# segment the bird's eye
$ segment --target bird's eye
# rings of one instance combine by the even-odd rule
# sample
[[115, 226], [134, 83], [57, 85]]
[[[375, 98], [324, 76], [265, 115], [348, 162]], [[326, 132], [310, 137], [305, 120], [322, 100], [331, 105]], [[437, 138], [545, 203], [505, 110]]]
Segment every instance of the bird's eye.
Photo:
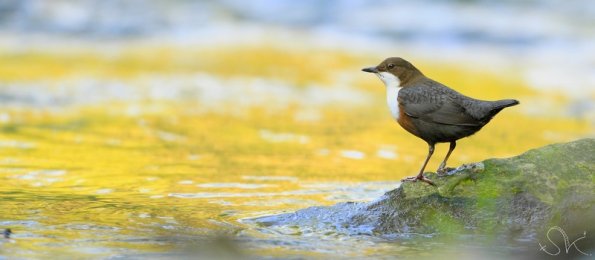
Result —
[[388, 64], [387, 68], [390, 69], [392, 69], [396, 66], [393, 64]]

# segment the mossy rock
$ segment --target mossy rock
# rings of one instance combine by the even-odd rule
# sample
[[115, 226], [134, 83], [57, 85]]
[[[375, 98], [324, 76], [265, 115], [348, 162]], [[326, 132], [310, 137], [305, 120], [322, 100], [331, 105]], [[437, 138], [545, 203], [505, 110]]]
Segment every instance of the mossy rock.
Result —
[[314, 207], [287, 214], [259, 218], [252, 220], [265, 226], [273, 226], [278, 225], [300, 227], [308, 226], [310, 230], [315, 229], [335, 229], [340, 232], [382, 235], [405, 233], [433, 234], [438, 233], [465, 233], [503, 235], [513, 239], [535, 240], [536, 236], [543, 238], [543, 234], [551, 227], [560, 226], [569, 234], [595, 233], [595, 226], [591, 223], [595, 218], [595, 139], [589, 138], [567, 143], [555, 144], [532, 150], [515, 157], [504, 159], [489, 159], [479, 163], [462, 166], [445, 177], [440, 177], [433, 173], [425, 175], [437, 183], [437, 188], [422, 182], [406, 182], [396, 189], [388, 192], [376, 201], [368, 203], [341, 203], [331, 207]]
[[397, 189], [387, 193], [387, 198], [370, 205], [369, 209], [380, 210], [383, 214], [375, 228], [377, 233], [414, 232], [463, 232], [468, 229], [477, 232], [490, 232], [510, 234], [519, 238], [529, 238], [553, 226], [564, 226], [567, 232], [582, 232], [586, 229], [593, 229], [589, 224], [595, 217], [595, 187], [594, 183], [595, 169], [595, 139], [590, 138], [568, 143], [551, 145], [529, 151], [521, 155], [506, 159], [490, 159], [473, 165], [461, 167], [457, 172], [446, 177], [439, 177], [434, 174], [426, 175], [437, 183], [437, 188], [421, 183], [405, 183]]

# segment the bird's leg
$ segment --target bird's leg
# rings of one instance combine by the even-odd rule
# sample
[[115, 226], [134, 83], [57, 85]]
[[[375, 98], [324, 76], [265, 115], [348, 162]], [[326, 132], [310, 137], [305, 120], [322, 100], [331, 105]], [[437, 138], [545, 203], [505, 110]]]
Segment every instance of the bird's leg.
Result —
[[424, 176], [423, 177], [423, 173], [428, 162], [432, 155], [434, 151], [434, 144], [429, 144], [429, 149], [427, 157], [424, 162], [417, 176], [408, 177], [401, 180], [403, 182], [407, 181], [411, 181], [414, 182], [419, 180], [427, 183], [434, 186], [436, 185], [430, 180]]
[[445, 158], [439, 166], [437, 170], [437, 174], [440, 176], [444, 176], [450, 171], [454, 169], [452, 168], [448, 168], [446, 167], [446, 163], [453, 150], [456, 148], [456, 141], [451, 141], [450, 144], [450, 146]]

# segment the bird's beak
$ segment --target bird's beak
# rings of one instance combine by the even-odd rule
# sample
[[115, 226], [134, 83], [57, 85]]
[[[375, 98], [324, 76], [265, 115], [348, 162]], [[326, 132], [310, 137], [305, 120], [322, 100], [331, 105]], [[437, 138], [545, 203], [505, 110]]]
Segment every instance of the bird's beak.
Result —
[[372, 73], [377, 73], [379, 72], [376, 67], [369, 67], [367, 68], [363, 68], [362, 71]]

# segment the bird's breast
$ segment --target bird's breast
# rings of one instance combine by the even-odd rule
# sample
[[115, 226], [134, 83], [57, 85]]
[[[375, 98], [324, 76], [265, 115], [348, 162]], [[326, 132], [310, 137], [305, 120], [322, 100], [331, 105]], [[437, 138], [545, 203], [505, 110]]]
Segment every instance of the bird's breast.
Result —
[[389, 86], [385, 89], [387, 89], [387, 104], [392, 117], [396, 120], [398, 120], [400, 115], [398, 100], [398, 96], [400, 88], [396, 87], [391, 87]]

